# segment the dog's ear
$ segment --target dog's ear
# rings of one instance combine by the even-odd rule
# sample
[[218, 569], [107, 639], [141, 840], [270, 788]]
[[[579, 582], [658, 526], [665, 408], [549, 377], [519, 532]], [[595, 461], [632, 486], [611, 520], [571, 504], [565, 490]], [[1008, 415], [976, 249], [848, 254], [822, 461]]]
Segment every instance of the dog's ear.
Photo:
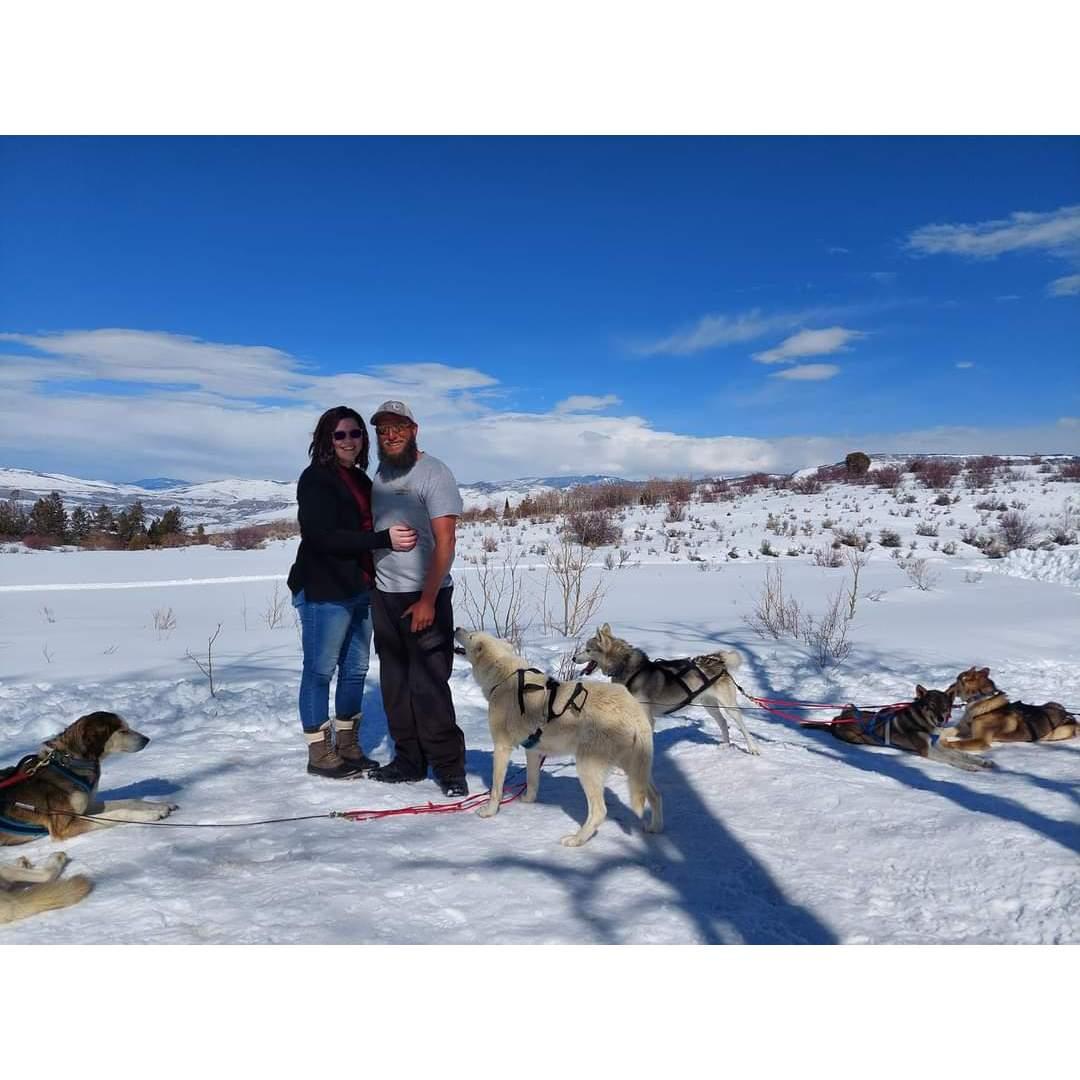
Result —
[[920, 684], [917, 684], [915, 690], [915, 695], [917, 699], [923, 697], [927, 694], [927, 690]]
[[990, 669], [987, 667], [980, 669], [975, 673], [986, 678], [988, 678], [990, 674]]
[[64, 734], [63, 741], [73, 754], [80, 757], [95, 759], [101, 756], [110, 737], [123, 726], [119, 717], [111, 712], [97, 711], [80, 717]]
[[613, 634], [609, 623], [606, 622], [600, 626], [598, 630], [598, 636], [605, 637], [609, 637]]

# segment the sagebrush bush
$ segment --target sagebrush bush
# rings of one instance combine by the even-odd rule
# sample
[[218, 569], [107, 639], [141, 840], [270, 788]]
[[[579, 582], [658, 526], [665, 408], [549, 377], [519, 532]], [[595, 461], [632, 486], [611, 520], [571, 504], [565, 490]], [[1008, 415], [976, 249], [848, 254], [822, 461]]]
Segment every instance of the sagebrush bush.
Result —
[[563, 532], [568, 538], [581, 545], [592, 548], [619, 542], [622, 538], [622, 530], [618, 528], [610, 512], [605, 510], [597, 511], [578, 511], [568, 514]]

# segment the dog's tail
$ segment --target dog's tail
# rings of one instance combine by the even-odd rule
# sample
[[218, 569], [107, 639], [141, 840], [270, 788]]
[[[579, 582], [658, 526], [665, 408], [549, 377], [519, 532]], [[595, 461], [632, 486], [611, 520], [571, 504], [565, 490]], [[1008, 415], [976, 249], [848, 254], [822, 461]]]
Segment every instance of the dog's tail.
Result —
[[726, 649], [719, 650], [717, 654], [722, 658], [726, 668], [730, 672], [734, 671], [740, 668], [742, 664], [742, 657], [740, 653], [734, 650]]
[[0, 894], [0, 923], [12, 922], [44, 911], [67, 907], [79, 902], [93, 889], [93, 883], [83, 875], [76, 876], [46, 883], [32, 885], [26, 888]]

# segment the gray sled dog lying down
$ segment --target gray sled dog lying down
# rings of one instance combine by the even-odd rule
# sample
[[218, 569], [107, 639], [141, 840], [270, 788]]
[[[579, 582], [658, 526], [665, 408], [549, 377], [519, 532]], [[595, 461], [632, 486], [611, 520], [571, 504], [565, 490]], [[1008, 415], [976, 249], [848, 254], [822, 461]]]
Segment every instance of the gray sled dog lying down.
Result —
[[578, 831], [560, 839], [563, 845], [577, 847], [589, 840], [606, 817], [604, 782], [612, 767], [620, 767], [628, 777], [631, 809], [643, 819], [646, 801], [651, 811], [646, 831], [655, 833], [663, 830], [662, 799], [651, 779], [653, 752], [652, 730], [645, 712], [622, 685], [599, 682], [560, 682], [532, 667], [508, 643], [485, 633], [457, 628], [454, 639], [462, 646], [488, 703], [488, 718], [494, 746], [492, 783], [488, 802], [476, 812], [484, 818], [498, 813], [511, 752], [517, 744], [526, 748], [527, 782], [523, 802], [535, 802], [538, 792], [541, 759], [546, 755], [573, 755], [588, 805], [587, 818]]
[[646, 709], [653, 725], [657, 716], [672, 713], [690, 705], [702, 705], [720, 728], [724, 742], [731, 745], [726, 713], [734, 719], [745, 741], [749, 754], [758, 754], [759, 750], [746, 726], [736, 698], [736, 687], [729, 673], [741, 665], [741, 656], [733, 650], [720, 650], [716, 653], [671, 660], [652, 660], [644, 651], [613, 635], [610, 625], [605, 622], [574, 656], [574, 662], [586, 665], [584, 674], [588, 675], [597, 667], [615, 682], [624, 685]]
[[28, 859], [20, 858], [13, 864], [0, 864], [0, 924], [6, 924], [44, 911], [71, 906], [85, 897], [92, 889], [91, 880], [80, 875], [57, 881], [69, 858], [61, 851], [50, 856], [40, 867], [35, 867]]

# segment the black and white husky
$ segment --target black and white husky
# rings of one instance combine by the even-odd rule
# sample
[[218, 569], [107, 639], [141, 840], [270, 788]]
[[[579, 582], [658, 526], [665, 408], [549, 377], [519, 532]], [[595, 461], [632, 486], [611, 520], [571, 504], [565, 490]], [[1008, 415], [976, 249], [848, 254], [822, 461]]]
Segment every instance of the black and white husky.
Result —
[[653, 725], [657, 716], [671, 713], [690, 705], [702, 705], [720, 727], [724, 741], [730, 744], [727, 715], [734, 719], [752, 755], [760, 753], [746, 726], [736, 700], [736, 688], [730, 673], [741, 665], [741, 656], [733, 650], [721, 650], [715, 653], [673, 660], [652, 660], [644, 651], [613, 635], [609, 624], [605, 623], [575, 654], [574, 663], [587, 664], [585, 675], [597, 667], [612, 680], [625, 686], [636, 700], [646, 707]]

